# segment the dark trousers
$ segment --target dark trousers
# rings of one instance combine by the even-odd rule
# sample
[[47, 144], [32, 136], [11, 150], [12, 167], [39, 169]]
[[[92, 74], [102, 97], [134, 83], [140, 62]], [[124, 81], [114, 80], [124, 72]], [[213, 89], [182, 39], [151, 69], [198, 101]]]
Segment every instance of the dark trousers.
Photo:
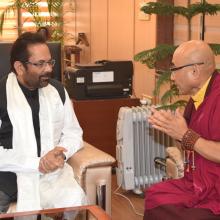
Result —
[[2, 191], [0, 191], [0, 213], [4, 213], [7, 212], [8, 209], [10, 204], [12, 201], [11, 197]]

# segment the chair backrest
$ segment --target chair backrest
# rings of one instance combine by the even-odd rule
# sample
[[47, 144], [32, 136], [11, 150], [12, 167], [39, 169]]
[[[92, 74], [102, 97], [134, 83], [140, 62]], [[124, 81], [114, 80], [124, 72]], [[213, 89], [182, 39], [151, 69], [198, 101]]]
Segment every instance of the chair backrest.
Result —
[[[9, 73], [11, 69], [10, 62], [10, 53], [13, 42], [0, 42], [0, 78]], [[61, 43], [59, 42], [48, 42], [48, 44], [51, 54], [52, 58], [56, 60], [56, 63], [53, 70], [53, 78], [57, 79], [57, 80], [61, 81], [61, 73], [62, 69], [61, 60]]]
[[0, 78], [1, 78], [10, 72], [10, 53], [12, 45], [12, 43], [8, 42], [0, 42]]

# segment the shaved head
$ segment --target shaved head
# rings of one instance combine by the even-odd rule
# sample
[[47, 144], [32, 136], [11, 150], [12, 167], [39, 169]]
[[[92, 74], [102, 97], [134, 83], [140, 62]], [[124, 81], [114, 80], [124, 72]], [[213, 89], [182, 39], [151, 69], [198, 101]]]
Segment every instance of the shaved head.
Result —
[[206, 42], [199, 40], [192, 40], [183, 43], [175, 50], [172, 61], [173, 65], [172, 71], [171, 78], [177, 86], [181, 94], [188, 94], [192, 95], [196, 94], [199, 90], [210, 77], [215, 70], [215, 59], [214, 54], [212, 50]]
[[208, 44], [203, 41], [199, 40], [193, 40], [182, 43], [178, 48], [177, 48], [173, 56], [173, 62], [176, 63], [180, 63], [181, 61], [181, 65], [193, 63], [199, 63], [203, 62], [206, 70], [205, 73], [209, 75], [211, 75], [215, 69], [215, 58], [213, 52], [209, 46]]

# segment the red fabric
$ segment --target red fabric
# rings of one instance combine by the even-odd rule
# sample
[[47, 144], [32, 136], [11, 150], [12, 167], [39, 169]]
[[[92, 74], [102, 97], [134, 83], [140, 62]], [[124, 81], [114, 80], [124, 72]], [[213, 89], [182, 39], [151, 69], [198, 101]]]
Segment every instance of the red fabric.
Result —
[[[195, 160], [196, 170], [185, 174], [183, 178], [175, 180], [171, 180], [161, 183], [155, 184], [146, 190], [145, 205], [146, 210], [152, 209], [159, 206], [167, 204], [174, 204], [181, 207], [209, 209], [215, 214], [220, 214], [220, 164], [209, 161], [195, 152]], [[220, 141], [220, 74], [214, 73], [210, 82], [209, 87], [204, 100], [197, 110], [193, 107], [192, 99], [188, 104], [185, 111], [186, 120], [189, 122], [189, 127], [201, 135], [205, 139], [216, 141]]]

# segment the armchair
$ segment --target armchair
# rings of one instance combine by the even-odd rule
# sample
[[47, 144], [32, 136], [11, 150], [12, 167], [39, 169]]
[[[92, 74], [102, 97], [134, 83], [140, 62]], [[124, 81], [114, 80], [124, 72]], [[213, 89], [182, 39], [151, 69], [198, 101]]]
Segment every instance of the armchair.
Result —
[[111, 215], [111, 165], [116, 161], [113, 157], [106, 153], [85, 142], [84, 143], [84, 147], [72, 156], [67, 162], [73, 167], [75, 178], [85, 191], [88, 199], [91, 204], [97, 204], [97, 190], [100, 185], [104, 184], [106, 189], [104, 197], [105, 197], [105, 209], [108, 214]]
[[[84, 147], [76, 153], [67, 161], [73, 168], [76, 181], [81, 185], [85, 192], [90, 203], [91, 204], [97, 204], [98, 195], [97, 194], [97, 190], [100, 184], [105, 184], [105, 191], [104, 196], [105, 202], [105, 209], [108, 214], [111, 215], [111, 165], [116, 161], [113, 157], [106, 153], [96, 148], [88, 143], [84, 142]], [[16, 203], [12, 203], [9, 208], [8, 213], [15, 212], [16, 208]]]

